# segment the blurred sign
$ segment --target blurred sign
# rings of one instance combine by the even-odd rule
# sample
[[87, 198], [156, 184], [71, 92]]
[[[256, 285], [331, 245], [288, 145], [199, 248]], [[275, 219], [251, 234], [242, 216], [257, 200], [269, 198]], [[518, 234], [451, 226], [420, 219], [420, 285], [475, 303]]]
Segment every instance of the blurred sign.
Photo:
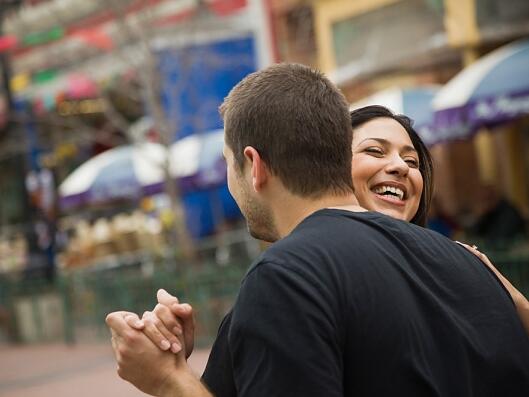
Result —
[[174, 140], [200, 132], [222, 128], [222, 122], [218, 112], [218, 108], [233, 86], [248, 74], [256, 70], [257, 66], [255, 43], [252, 34], [248, 34], [200, 44], [195, 44], [180, 48], [170, 48], [160, 52], [160, 65], [162, 93], [165, 110], [174, 132]]
[[98, 98], [92, 98], [94, 99], [70, 100], [64, 100], [59, 103], [57, 108], [58, 112], [61, 116], [67, 116], [85, 114], [99, 113], [103, 112], [104, 108], [104, 104], [102, 99]]
[[32, 205], [37, 208], [41, 209], [45, 213], [51, 215], [53, 214], [55, 203], [55, 184], [52, 172], [48, 168], [43, 168], [38, 171], [34, 170], [29, 171], [26, 176], [25, 185]]
[[247, 0], [206, 0], [206, 2], [210, 8], [216, 13], [220, 15], [226, 15], [245, 7], [246, 7]]
[[163, 105], [173, 133], [173, 141], [189, 135], [222, 128], [222, 124], [218, 111], [218, 107], [234, 85], [251, 72], [268, 65], [273, 60], [269, 15], [264, 0], [209, 0], [205, 3], [216, 15], [204, 25], [199, 34], [184, 36], [177, 42], [173, 40], [160, 45], [158, 51]]
[[10, 81], [11, 88], [14, 92], [18, 92], [21, 91], [26, 88], [29, 84], [31, 80], [31, 78], [29, 74], [25, 73], [19, 73], [21, 74], [16, 74]]

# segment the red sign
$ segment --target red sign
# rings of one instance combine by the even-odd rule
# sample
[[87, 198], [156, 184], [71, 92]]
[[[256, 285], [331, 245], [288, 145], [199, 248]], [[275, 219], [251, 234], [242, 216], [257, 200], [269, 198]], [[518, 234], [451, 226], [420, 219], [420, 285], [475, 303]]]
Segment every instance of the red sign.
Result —
[[207, 3], [209, 8], [214, 12], [219, 15], [228, 15], [243, 8], [247, 6], [247, 0], [208, 0]]
[[12, 49], [16, 47], [18, 43], [18, 40], [16, 36], [10, 35], [6, 35], [4, 36], [0, 36], [0, 52], [6, 51]]

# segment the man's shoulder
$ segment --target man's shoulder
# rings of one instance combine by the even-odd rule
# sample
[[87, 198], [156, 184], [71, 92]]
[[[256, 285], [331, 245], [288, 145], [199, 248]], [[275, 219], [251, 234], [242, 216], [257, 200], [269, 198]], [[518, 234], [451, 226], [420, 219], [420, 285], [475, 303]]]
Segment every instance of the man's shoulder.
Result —
[[371, 211], [359, 212], [337, 209], [325, 209], [315, 213], [308, 217], [286, 238], [276, 248], [300, 245], [304, 246], [306, 242], [316, 241], [317, 245], [325, 244], [332, 245], [346, 243], [351, 246], [367, 244], [371, 241], [379, 240], [390, 235], [400, 239], [413, 235], [417, 239], [423, 235], [430, 236], [435, 239], [439, 238], [438, 234], [422, 227], [402, 220], [396, 219], [380, 213]]
[[347, 252], [354, 252], [355, 248], [363, 245], [363, 240], [370, 241], [369, 233], [365, 231], [371, 226], [364, 227], [354, 216], [347, 220], [347, 211], [341, 214], [331, 210], [322, 210], [310, 216], [300, 223], [289, 235], [274, 243], [253, 262], [248, 273], [258, 269], [266, 268], [267, 271], [282, 271], [286, 270], [303, 273], [312, 272], [318, 272], [324, 269], [330, 254], [343, 251], [343, 247], [348, 247]]
[[[333, 211], [327, 210], [307, 218], [290, 235], [275, 243], [264, 252], [251, 266], [248, 275], [255, 271], [278, 275], [286, 271], [298, 273], [302, 277], [309, 279], [327, 279], [330, 274], [339, 274], [345, 277], [359, 273], [367, 273], [385, 264], [393, 263], [398, 258], [404, 263], [413, 258], [421, 258], [428, 262], [432, 261], [432, 253], [435, 252], [435, 261], [450, 261], [456, 255], [460, 260], [471, 256], [449, 239], [435, 232], [407, 222], [401, 221], [376, 213], [357, 213], [346, 211]], [[372, 266], [373, 262], [379, 264], [376, 268]]]

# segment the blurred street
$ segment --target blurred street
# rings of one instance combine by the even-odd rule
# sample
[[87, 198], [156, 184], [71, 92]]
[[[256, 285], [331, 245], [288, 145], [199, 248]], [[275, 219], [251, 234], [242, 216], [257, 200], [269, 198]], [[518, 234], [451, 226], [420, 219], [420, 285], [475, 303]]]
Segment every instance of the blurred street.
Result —
[[[120, 379], [116, 373], [116, 366], [109, 343], [79, 344], [71, 346], [58, 344], [14, 346], [10, 345], [0, 345], [0, 357], [2, 357], [2, 365], [0, 371], [0, 397], [44, 397], [51, 396], [58, 397], [74, 395], [80, 397], [96, 395], [102, 397], [141, 396], [145, 395], [128, 383]], [[209, 352], [208, 350], [196, 350], [189, 361], [196, 374], [202, 374]]]
[[[414, 173], [423, 188], [396, 192], [394, 169], [374, 166], [365, 190], [385, 206], [395, 204], [398, 212], [417, 189], [416, 215], [402, 218], [478, 248], [516, 288], [529, 297], [529, 1], [525, 0], [122, 0], [0, 0], [0, 397], [69, 396], [142, 396], [141, 392], [118, 377], [104, 316], [121, 309], [140, 314], [155, 307], [157, 292], [161, 287], [193, 307], [196, 322], [195, 339], [197, 346], [212, 346], [220, 323], [232, 307], [248, 268], [270, 244], [254, 239], [228, 185], [225, 155], [224, 122], [219, 107], [235, 85], [248, 75], [278, 62], [297, 63], [322, 71], [343, 94], [351, 112], [375, 104], [412, 120], [412, 152], [425, 152], [404, 171]], [[189, 363], [201, 375], [208, 356], [208, 349], [195, 351]], [[389, 149], [369, 156], [376, 160], [388, 158]], [[317, 161], [303, 170], [310, 176], [319, 165]], [[380, 209], [361, 200], [357, 201], [372, 212]]]

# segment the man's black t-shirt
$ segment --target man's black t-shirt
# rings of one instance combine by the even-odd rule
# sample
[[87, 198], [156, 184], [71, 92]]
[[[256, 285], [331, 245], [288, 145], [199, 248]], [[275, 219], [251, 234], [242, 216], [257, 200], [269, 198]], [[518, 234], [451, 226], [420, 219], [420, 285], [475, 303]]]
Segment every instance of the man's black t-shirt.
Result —
[[252, 265], [243, 281], [236, 303], [221, 325], [202, 379], [216, 397], [239, 396], [265, 397], [280, 396], [448, 396], [529, 396], [529, 341], [507, 292], [488, 268], [464, 248], [437, 233], [375, 213], [324, 209], [306, 218], [290, 235], [273, 245]]

